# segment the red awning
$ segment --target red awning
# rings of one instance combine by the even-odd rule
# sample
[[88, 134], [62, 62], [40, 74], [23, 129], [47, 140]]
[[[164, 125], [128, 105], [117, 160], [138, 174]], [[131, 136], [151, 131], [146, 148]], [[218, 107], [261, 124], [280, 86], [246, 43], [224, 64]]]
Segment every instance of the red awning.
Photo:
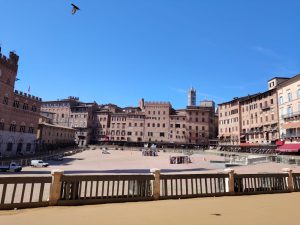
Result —
[[298, 152], [300, 149], [300, 144], [282, 144], [284, 145], [280, 146], [275, 150], [278, 152]]
[[276, 141], [276, 145], [279, 146], [285, 145], [283, 144], [286, 142], [283, 141]]

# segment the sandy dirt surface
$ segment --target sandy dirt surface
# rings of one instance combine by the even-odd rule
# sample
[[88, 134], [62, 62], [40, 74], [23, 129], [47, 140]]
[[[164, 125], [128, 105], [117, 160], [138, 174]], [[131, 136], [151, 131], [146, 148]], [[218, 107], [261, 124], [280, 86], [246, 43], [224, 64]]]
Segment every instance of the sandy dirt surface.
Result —
[[298, 211], [298, 207], [300, 199], [300, 193], [290, 193], [286, 194], [278, 194], [247, 196], [237, 196], [210, 198], [199, 198], [183, 200], [166, 200], [147, 202], [106, 204], [85, 206], [69, 207], [52, 207], [11, 211], [0, 211], [0, 225], [24, 225], [28, 224], [33, 225], [51, 225], [55, 224], [72, 225], [97, 225], [101, 224], [114, 225], [178, 225], [186, 224], [191, 225], [217, 225], [221, 224], [240, 225], [264, 225], [268, 224], [277, 225], [298, 225], [300, 220], [300, 215]]
[[[202, 153], [190, 155], [192, 163], [188, 164], [170, 164], [169, 161], [170, 156], [184, 155], [180, 153], [169, 153], [159, 152], [159, 156], [155, 157], [147, 156], [142, 156], [141, 151], [125, 151], [111, 150], [109, 154], [102, 154], [102, 150], [98, 149], [96, 150], [90, 150], [67, 157], [61, 162], [49, 161], [50, 166], [47, 168], [29, 168], [31, 167], [24, 168], [24, 172], [49, 171], [56, 169], [61, 169], [67, 172], [78, 173], [86, 172], [99, 173], [143, 173], [148, 172], [152, 168], [158, 168], [162, 170], [162, 172], [172, 173], [209, 173], [222, 172], [225, 167], [223, 164], [210, 163], [210, 160], [225, 160], [225, 157]], [[259, 163], [261, 164], [237, 167], [233, 168], [238, 172], [244, 173], [251, 172], [281, 172], [282, 168], [289, 167], [298, 172], [300, 172], [300, 167], [276, 163]]]
[[[225, 167], [219, 164], [210, 164], [208, 160], [215, 159], [224, 159], [224, 157], [216, 156], [208, 156], [199, 154], [195, 154], [191, 156], [192, 163], [188, 164], [181, 164], [177, 165], [169, 163], [169, 156], [183, 155], [179, 153], [166, 153], [160, 152], [158, 157], [144, 156], [143, 157], [141, 151], [129, 151], [111, 150], [109, 154], [102, 154], [102, 150], [99, 149], [95, 150], [88, 150], [71, 156], [65, 157], [63, 161], [46, 161], [49, 163], [49, 167], [45, 168], [38, 168], [24, 167], [20, 174], [50, 174], [50, 171], [56, 169], [61, 169], [68, 173], [135, 173], [149, 173], [151, 168], [159, 168], [166, 172], [194, 172], [222, 169]], [[7, 173], [2, 173], [2, 175], [10, 175]], [[18, 173], [14, 174], [18, 176]]]
[[[192, 164], [181, 164], [177, 165], [169, 163], [169, 156], [183, 155], [179, 153], [166, 153], [160, 152], [158, 157], [142, 156], [141, 151], [129, 151], [111, 150], [109, 154], [102, 154], [100, 149], [96, 150], [89, 150], [71, 156], [65, 157], [63, 161], [48, 161], [50, 167], [44, 168], [38, 168], [24, 167], [22, 173], [15, 173], [12, 175], [50, 175], [51, 170], [58, 169], [64, 170], [66, 174], [76, 174], [80, 173], [99, 174], [135, 173], [149, 173], [151, 168], [157, 168], [161, 169], [162, 173], [217, 173], [222, 172], [225, 168], [224, 164], [210, 163], [210, 160], [224, 160], [224, 157], [203, 153], [191, 155]], [[300, 172], [300, 166], [289, 165], [280, 163], [268, 162], [270, 163], [262, 163], [254, 165], [234, 167], [234, 170], [238, 173], [260, 173], [264, 172], [275, 173], [282, 172], [282, 168], [290, 167], [296, 172]], [[13, 173], [0, 173], [0, 176], [11, 176]]]

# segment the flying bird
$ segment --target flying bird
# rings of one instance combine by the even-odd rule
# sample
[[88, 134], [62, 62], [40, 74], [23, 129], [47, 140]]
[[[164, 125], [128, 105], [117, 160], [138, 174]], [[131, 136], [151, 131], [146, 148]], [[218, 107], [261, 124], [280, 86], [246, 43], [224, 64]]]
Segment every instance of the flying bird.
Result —
[[80, 8], [76, 6], [76, 5], [72, 3], [73, 4], [71, 4], [73, 8], [72, 9], [72, 15], [74, 15], [78, 9], [79, 11], [80, 9]]

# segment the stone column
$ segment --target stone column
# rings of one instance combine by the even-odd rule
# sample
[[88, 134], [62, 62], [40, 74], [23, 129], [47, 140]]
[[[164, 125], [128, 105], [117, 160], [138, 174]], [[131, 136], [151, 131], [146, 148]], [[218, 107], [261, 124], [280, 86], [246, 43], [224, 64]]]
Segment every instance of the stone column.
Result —
[[288, 168], [283, 168], [282, 170], [283, 172], [288, 174], [287, 181], [288, 190], [289, 192], [293, 192], [294, 190], [293, 176], [292, 171], [293, 173], [292, 169]]
[[234, 176], [235, 174], [233, 169], [227, 168], [229, 169], [225, 169], [223, 170], [229, 174], [228, 185], [228, 189], [230, 194], [233, 195], [235, 194], [234, 185]]
[[154, 178], [153, 185], [153, 194], [154, 200], [159, 200], [160, 196], [160, 169], [154, 168], [155, 169], [151, 169], [150, 171], [154, 176], [155, 180]]
[[58, 169], [56, 170], [51, 171], [52, 179], [52, 183], [50, 189], [49, 201], [49, 205], [54, 206], [55, 204], [56, 206], [59, 199], [60, 199], [61, 191], [61, 184], [62, 186], [61, 177], [63, 176], [64, 172], [65, 171], [61, 170]]

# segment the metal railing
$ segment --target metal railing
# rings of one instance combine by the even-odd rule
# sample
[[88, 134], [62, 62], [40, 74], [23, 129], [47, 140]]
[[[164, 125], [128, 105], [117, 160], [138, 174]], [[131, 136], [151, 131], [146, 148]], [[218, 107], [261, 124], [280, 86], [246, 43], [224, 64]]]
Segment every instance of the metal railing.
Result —
[[295, 111], [297, 112], [293, 112], [285, 114], [281, 116], [283, 119], [286, 119], [297, 116], [300, 116], [300, 111]]

